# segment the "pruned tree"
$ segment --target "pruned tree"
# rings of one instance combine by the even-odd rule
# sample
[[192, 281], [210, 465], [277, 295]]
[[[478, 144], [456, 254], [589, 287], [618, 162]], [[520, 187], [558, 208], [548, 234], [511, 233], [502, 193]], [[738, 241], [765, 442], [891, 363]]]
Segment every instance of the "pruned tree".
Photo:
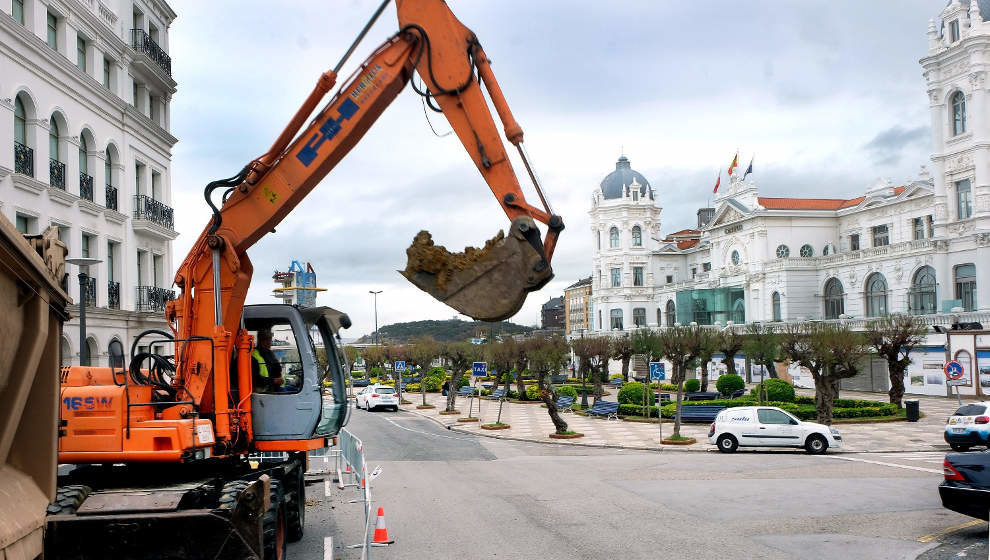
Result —
[[717, 351], [723, 354], [722, 362], [726, 367], [726, 374], [738, 375], [736, 368], [734, 356], [743, 348], [744, 339], [742, 335], [738, 333], [730, 326], [720, 331], [717, 341]]
[[[643, 355], [647, 362], [660, 362], [664, 356], [660, 341], [659, 331], [645, 329], [641, 329], [634, 332], [631, 340], [635, 353]], [[648, 412], [650, 384], [645, 384], [646, 390], [643, 391], [643, 405], [644, 416], [649, 416]], [[661, 414], [659, 413], [660, 403], [657, 401], [658, 411], [658, 419], [662, 422]]]
[[607, 337], [584, 337], [571, 340], [571, 346], [581, 363], [582, 375], [590, 375], [593, 383], [593, 395], [596, 402], [603, 397], [602, 374], [607, 375], [608, 362], [612, 355], [612, 345]]
[[[621, 360], [621, 372], [625, 382], [629, 382], [629, 370], [630, 362], [634, 352], [631, 340], [629, 334], [625, 334], [612, 339], [612, 356], [614, 359]], [[607, 365], [604, 373], [607, 377]], [[596, 393], [596, 400], [598, 398]]]
[[371, 376], [371, 370], [376, 367], [381, 369], [385, 361], [384, 351], [382, 346], [370, 346], [366, 348], [365, 347], [363, 355], [365, 361], [369, 380]]
[[900, 314], [893, 314], [876, 319], [869, 323], [864, 334], [873, 353], [886, 360], [891, 387], [888, 393], [890, 403], [903, 407], [902, 400], [905, 392], [904, 381], [904, 374], [910, 363], [910, 353], [924, 341], [927, 328], [915, 316]]
[[[780, 339], [773, 326], [755, 322], [747, 325], [743, 346], [743, 351], [750, 360], [762, 366], [769, 374], [771, 378], [777, 378], [776, 367], [776, 362], [781, 360], [781, 354]], [[765, 384], [761, 384], [758, 393], [759, 404], [765, 404]]]
[[681, 408], [683, 397], [683, 388], [687, 369], [697, 358], [702, 339], [705, 335], [703, 328], [698, 326], [677, 326], [666, 328], [658, 332], [660, 351], [664, 358], [672, 363], [672, 382], [677, 385], [676, 408], [673, 439], [680, 438]]
[[568, 426], [566, 422], [561, 416], [556, 406], [557, 394], [550, 380], [550, 375], [557, 373], [565, 366], [569, 355], [568, 346], [561, 336], [554, 336], [546, 339], [534, 339], [526, 344], [526, 352], [528, 356], [531, 370], [535, 371], [538, 379], [539, 395], [546, 407], [557, 434], [568, 434]]
[[505, 342], [511, 345], [509, 350], [515, 358], [515, 367], [516, 375], [515, 375], [518, 399], [523, 401], [527, 400], [525, 388], [525, 384], [523, 380], [523, 373], [528, 366], [527, 345], [529, 341], [521, 343], [517, 342], [513, 339], [510, 339]]
[[486, 356], [489, 363], [489, 367], [494, 369], [497, 372], [495, 384], [493, 390], [497, 389], [499, 380], [505, 379], [505, 386], [503, 395], [499, 400], [499, 410], [496, 424], [500, 424], [503, 403], [508, 397], [511, 380], [511, 370], [516, 360], [516, 355], [518, 352], [518, 346], [511, 338], [507, 338], [506, 340], [489, 344], [486, 349]]
[[[348, 345], [344, 347], [344, 354], [350, 368], [352, 368], [357, 361], [361, 355], [360, 351], [356, 347]], [[365, 372], [367, 376], [367, 367]]]
[[457, 410], [455, 409], [458, 382], [476, 359], [478, 355], [479, 346], [466, 342], [454, 342], [443, 345], [441, 352], [450, 364], [451, 370], [451, 380], [448, 388], [447, 401], [445, 411], [451, 412]]
[[406, 361], [407, 352], [404, 345], [388, 345], [383, 347], [383, 351], [384, 357], [389, 366], [391, 376], [392, 376], [397, 399], [400, 405], [403, 401], [401, 386], [402, 384], [401, 378], [403, 373], [396, 370], [396, 361]]
[[431, 365], [438, 355], [440, 350], [439, 346], [433, 338], [428, 336], [414, 338], [409, 346], [409, 350], [406, 357], [408, 362], [412, 365], [417, 366], [420, 370], [420, 386], [423, 406], [427, 406], [426, 397], [426, 374]]
[[717, 332], [709, 329], [704, 329], [700, 335], [698, 348], [697, 359], [701, 369], [700, 392], [707, 392], [709, 380], [709, 372], [708, 368], [714, 354], [718, 348], [719, 336]]
[[808, 369], [812, 374], [815, 384], [815, 400], [818, 423], [831, 425], [834, 399], [838, 397], [841, 379], [855, 376], [859, 371], [859, 365], [868, 352], [865, 339], [860, 333], [852, 332], [847, 326], [814, 322], [814, 323], [790, 324], [780, 336], [782, 354], [792, 361]]

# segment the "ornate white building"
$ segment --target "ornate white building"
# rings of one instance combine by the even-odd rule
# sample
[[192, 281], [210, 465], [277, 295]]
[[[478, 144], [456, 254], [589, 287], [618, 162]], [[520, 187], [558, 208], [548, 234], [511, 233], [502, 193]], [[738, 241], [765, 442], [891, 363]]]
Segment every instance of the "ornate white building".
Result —
[[[73, 257], [99, 258], [103, 263], [88, 267], [87, 340], [92, 365], [108, 365], [108, 344], [116, 337], [129, 350], [133, 336], [147, 328], [167, 329], [162, 315], [172, 271], [171, 241], [175, 238], [170, 182], [171, 149], [178, 140], [170, 134], [170, 100], [176, 90], [168, 49], [168, 28], [176, 15], [164, 0], [12, 0], [0, 4], [0, 211], [24, 233], [35, 234], [54, 224]], [[62, 364], [79, 364], [78, 309], [70, 309], [74, 319], [65, 324], [62, 346]], [[77, 267], [69, 266], [67, 288], [74, 301], [81, 301]]]
[[[894, 312], [922, 315], [929, 324], [949, 324], [955, 314], [963, 322], [982, 322], [990, 327], [990, 98], [986, 76], [990, 63], [990, 9], [981, 14], [978, 3], [953, 0], [928, 27], [929, 53], [921, 62], [928, 86], [932, 136], [931, 174], [923, 166], [917, 180], [899, 186], [879, 179], [855, 199], [773, 198], [760, 196], [757, 181], [734, 176], [715, 199], [715, 209], [699, 209], [698, 228], [660, 237], [661, 209], [646, 178], [632, 169], [624, 156], [593, 193], [591, 211], [593, 254], [593, 329], [600, 331], [695, 322], [710, 325], [757, 321], [844, 320], [860, 328], [871, 318]], [[947, 356], [967, 360], [966, 371], [986, 370], [986, 391], [990, 391], [990, 339], [987, 350], [945, 348], [945, 335], [938, 334], [928, 340], [940, 364]], [[909, 390], [944, 394], [943, 380], [917, 373]], [[980, 391], [970, 378], [969, 392]]]

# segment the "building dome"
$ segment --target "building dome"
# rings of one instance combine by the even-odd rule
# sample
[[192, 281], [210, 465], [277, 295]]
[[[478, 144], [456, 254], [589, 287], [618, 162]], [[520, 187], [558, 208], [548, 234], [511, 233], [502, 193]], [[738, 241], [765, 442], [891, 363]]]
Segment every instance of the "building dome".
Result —
[[652, 192], [646, 178], [640, 173], [632, 169], [629, 160], [625, 156], [621, 156], [616, 163], [616, 169], [605, 177], [600, 184], [604, 199], [618, 199], [623, 197], [628, 187], [635, 182], [639, 187], [641, 196], [652, 198]]

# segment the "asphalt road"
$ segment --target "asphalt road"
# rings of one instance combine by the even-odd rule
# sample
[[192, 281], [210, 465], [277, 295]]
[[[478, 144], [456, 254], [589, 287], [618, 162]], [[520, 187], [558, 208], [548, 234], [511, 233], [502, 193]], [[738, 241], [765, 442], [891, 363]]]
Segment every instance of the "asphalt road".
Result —
[[[569, 447], [495, 440], [449, 432], [429, 420], [407, 412], [357, 412], [352, 414], [349, 430], [364, 441], [369, 469], [381, 464], [383, 473], [372, 484], [373, 507], [383, 506], [389, 536], [396, 541], [391, 547], [373, 549], [374, 558], [429, 558], [433, 559], [510, 558], [580, 559], [665, 557], [801, 559], [864, 558], [878, 559], [949, 558], [962, 550], [970, 559], [987, 557], [987, 524], [943, 509], [936, 490], [941, 477], [941, 454], [929, 453], [810, 456], [798, 451], [742, 451], [735, 454], [631, 451]], [[307, 533], [302, 541], [289, 545], [290, 559], [359, 559], [360, 551], [346, 548], [363, 537], [363, 516], [356, 489], [337, 490], [318, 481], [308, 488]]]

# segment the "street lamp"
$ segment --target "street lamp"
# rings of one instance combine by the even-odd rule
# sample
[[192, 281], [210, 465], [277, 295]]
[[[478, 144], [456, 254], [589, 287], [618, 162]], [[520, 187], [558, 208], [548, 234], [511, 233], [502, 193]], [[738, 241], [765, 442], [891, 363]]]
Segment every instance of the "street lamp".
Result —
[[101, 263], [102, 259], [83, 257], [65, 258], [65, 262], [79, 266], [79, 316], [80, 366], [90, 366], [90, 360], [88, 344], [86, 338], [86, 323], [85, 312], [88, 287], [88, 275], [86, 270], [89, 266]]
[[383, 290], [373, 291], [368, 290], [370, 294], [373, 294], [374, 298], [374, 305], [375, 327], [375, 344], [380, 346], [378, 329], [377, 310], [377, 295], [383, 292], [381, 291]]

